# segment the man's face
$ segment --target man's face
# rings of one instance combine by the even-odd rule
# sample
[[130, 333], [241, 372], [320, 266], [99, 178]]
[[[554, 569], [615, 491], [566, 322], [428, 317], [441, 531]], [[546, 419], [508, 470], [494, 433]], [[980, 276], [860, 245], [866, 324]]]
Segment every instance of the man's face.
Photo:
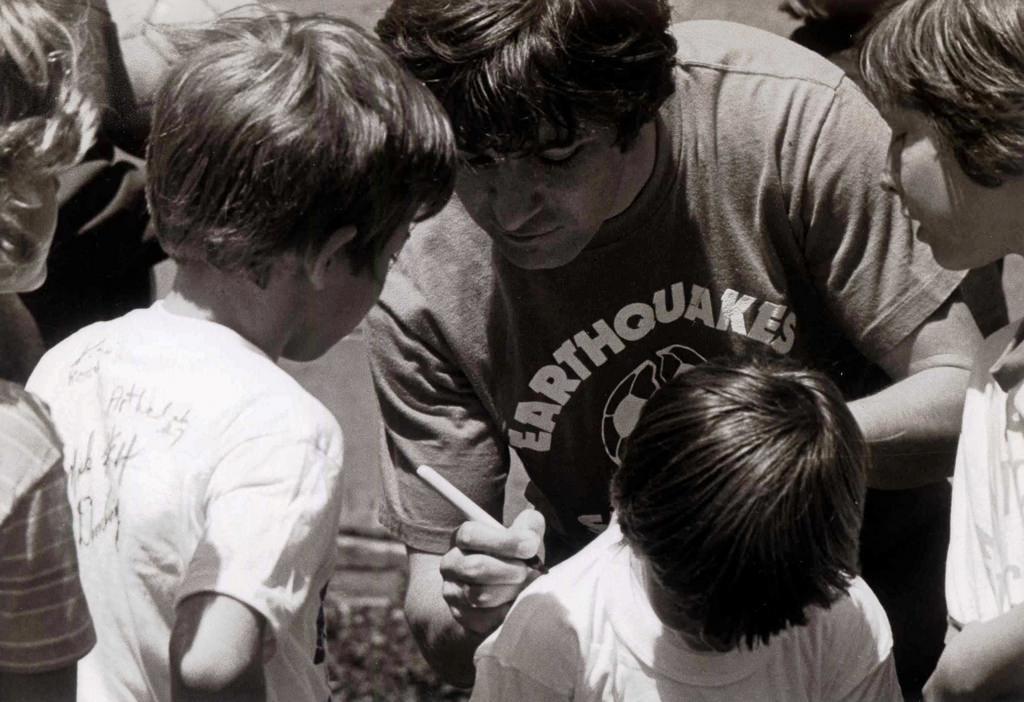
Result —
[[952, 151], [925, 115], [916, 111], [895, 108], [882, 111], [892, 130], [887, 171], [883, 177], [883, 186], [895, 190], [901, 197], [908, 215], [919, 224], [916, 236], [930, 247], [939, 264], [950, 269], [963, 269], [981, 266], [1014, 252], [1024, 252], [1024, 209], [1020, 205], [1024, 190], [1024, 180], [1013, 179], [994, 189], [978, 184], [965, 174]]
[[604, 222], [624, 211], [640, 188], [632, 189], [629, 175], [636, 172], [637, 149], [622, 150], [614, 144], [615, 132], [609, 127], [583, 126], [576, 141], [568, 144], [547, 143], [548, 147], [534, 154], [504, 156], [492, 153], [463, 154], [456, 184], [456, 193], [475, 222], [490, 235], [499, 250], [512, 264], [525, 269], [555, 268], [569, 263], [590, 243]]

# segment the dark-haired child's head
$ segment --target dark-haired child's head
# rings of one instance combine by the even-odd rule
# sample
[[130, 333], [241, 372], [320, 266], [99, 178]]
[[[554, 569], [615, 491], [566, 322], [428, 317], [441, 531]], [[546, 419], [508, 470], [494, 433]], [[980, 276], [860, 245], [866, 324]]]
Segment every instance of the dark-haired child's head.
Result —
[[45, 265], [56, 223], [56, 175], [76, 162], [91, 143], [98, 121], [98, 110], [87, 95], [78, 66], [80, 53], [76, 40], [76, 25], [83, 21], [82, 7], [71, 0], [3, 0], [0, 4], [0, 292], [27, 291], [39, 286], [45, 278]]
[[858, 570], [858, 537], [863, 511], [868, 451], [860, 430], [835, 386], [821, 374], [772, 362], [759, 360], [712, 362], [684, 372], [665, 385], [646, 403], [612, 483], [612, 501], [624, 535], [646, 566], [654, 609], [667, 625], [719, 651], [764, 641], [787, 627], [805, 623], [809, 606], [827, 607], [839, 597]]
[[181, 263], [198, 262], [227, 273], [243, 273], [262, 286], [281, 257], [313, 254], [341, 228], [354, 226], [355, 233], [344, 249], [353, 273], [370, 271], [382, 281], [395, 235], [412, 221], [435, 214], [450, 197], [454, 178], [454, 141], [444, 111], [433, 96], [386, 53], [378, 41], [347, 21], [321, 16], [300, 17], [280, 12], [257, 16], [225, 17], [182, 42], [182, 59], [173, 66], [156, 96], [148, 155], [148, 196], [159, 239], [166, 252]]
[[395, 0], [377, 26], [378, 34], [419, 78], [439, 97], [453, 120], [460, 148], [468, 152], [533, 153], [553, 143], [574, 141], [582, 125], [599, 125], [613, 129], [617, 145], [627, 147], [674, 89], [671, 75], [677, 44], [669, 32], [670, 8], [666, 0], [468, 0], [460, 3], [443, 0]]
[[867, 91], [893, 129], [893, 145], [890, 152], [889, 183], [901, 194], [912, 217], [921, 223], [920, 238], [931, 246], [938, 261], [949, 268], [974, 267], [1023, 249], [1024, 210], [1019, 204], [1024, 193], [1024, 0], [903, 0], [881, 13], [862, 35], [860, 64]]

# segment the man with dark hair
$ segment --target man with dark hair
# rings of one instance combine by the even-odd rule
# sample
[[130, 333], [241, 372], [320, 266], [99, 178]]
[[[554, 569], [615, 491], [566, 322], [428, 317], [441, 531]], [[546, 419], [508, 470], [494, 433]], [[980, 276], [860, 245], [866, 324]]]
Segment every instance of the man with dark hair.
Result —
[[[858, 546], [869, 453], [858, 427], [835, 386], [821, 374], [774, 362], [725, 359], [680, 374], [659, 389], [645, 406], [612, 482], [613, 523], [600, 537], [523, 592], [499, 630], [479, 647], [473, 702], [537, 702], [662, 699], [896, 702], [901, 699], [892, 656], [892, 637], [884, 611], [858, 573]], [[748, 439], [738, 450], [736, 436]]]
[[[877, 184], [885, 155], [885, 123], [840, 69], [790, 42], [750, 28], [715, 22], [690, 22], [669, 30], [669, 6], [660, 0], [623, 3], [600, 0], [396, 0], [378, 26], [379, 34], [438, 97], [451, 115], [462, 155], [455, 200], [414, 237], [370, 318], [372, 362], [389, 442], [382, 521], [411, 548], [407, 614], [429, 660], [450, 678], [469, 684], [473, 649], [498, 623], [533, 573], [522, 561], [535, 553], [543, 535], [549, 562], [577, 551], [609, 522], [607, 483], [644, 400], [678, 370], [709, 358], [766, 348], [822, 370], [839, 383], [873, 450], [872, 487], [909, 489], [872, 494], [866, 510], [865, 576], [894, 614], [898, 661], [920, 685], [938, 652], [944, 627], [941, 556], [951, 461], [968, 365], [980, 334], [956, 292], [962, 275], [942, 270], [914, 237], [896, 199]], [[417, 480], [413, 469], [429, 463], [491, 513], [499, 516], [513, 449], [531, 479], [527, 495], [546, 519], [528, 509], [503, 533], [469, 522]]]

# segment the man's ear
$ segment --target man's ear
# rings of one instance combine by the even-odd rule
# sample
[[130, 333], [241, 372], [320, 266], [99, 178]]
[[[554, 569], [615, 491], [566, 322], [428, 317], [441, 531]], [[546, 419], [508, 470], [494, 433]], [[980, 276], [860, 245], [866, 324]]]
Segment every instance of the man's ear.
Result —
[[323, 289], [333, 266], [338, 265], [341, 260], [340, 252], [355, 236], [357, 231], [355, 225], [346, 225], [332, 232], [326, 241], [318, 250], [307, 253], [304, 260], [304, 268], [307, 276], [315, 289]]

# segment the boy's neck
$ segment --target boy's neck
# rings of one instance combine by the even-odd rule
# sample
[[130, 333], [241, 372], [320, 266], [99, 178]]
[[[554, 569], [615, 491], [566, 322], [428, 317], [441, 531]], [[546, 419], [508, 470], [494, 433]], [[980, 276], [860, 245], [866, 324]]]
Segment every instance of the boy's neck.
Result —
[[702, 639], [700, 633], [700, 626], [694, 622], [682, 619], [674, 597], [658, 583], [649, 562], [634, 551], [631, 551], [631, 566], [645, 591], [652, 609], [667, 630], [666, 633], [675, 637], [688, 648], [699, 653], [722, 653]]
[[174, 314], [213, 322], [229, 328], [256, 346], [275, 362], [279, 358], [290, 337], [296, 318], [291, 305], [289, 286], [279, 284], [279, 276], [273, 275], [265, 288], [260, 287], [243, 273], [225, 273], [206, 264], [195, 262], [179, 262], [171, 289], [163, 301], [165, 309]]

